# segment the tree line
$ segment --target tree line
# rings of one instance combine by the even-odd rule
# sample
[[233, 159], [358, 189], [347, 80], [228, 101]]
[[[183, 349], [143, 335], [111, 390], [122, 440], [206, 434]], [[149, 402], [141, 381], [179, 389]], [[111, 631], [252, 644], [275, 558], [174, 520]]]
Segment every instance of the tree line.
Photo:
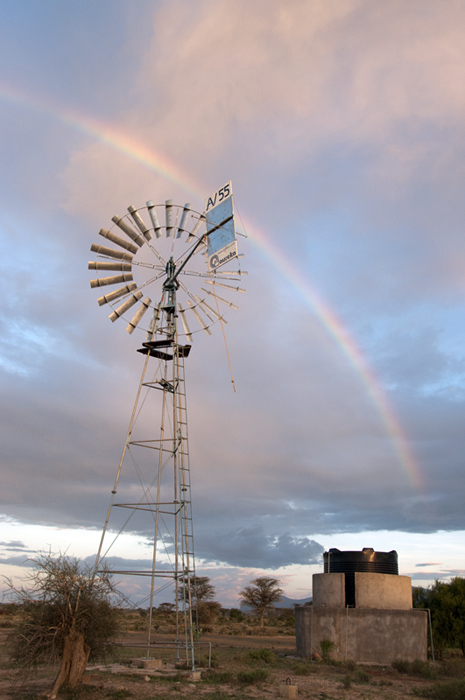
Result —
[[[283, 591], [280, 587], [278, 579], [266, 576], [254, 578], [240, 593], [239, 598], [241, 603], [250, 609], [259, 617], [260, 627], [264, 627], [265, 616], [281, 598]], [[220, 614], [221, 604], [214, 601], [215, 589], [211, 583], [209, 577], [202, 577], [196, 576], [191, 583], [191, 593], [197, 612], [197, 617], [200, 624], [209, 624]], [[184, 596], [184, 592], [181, 587], [179, 596], [181, 601]]]
[[430, 588], [413, 587], [413, 607], [418, 608], [429, 609], [431, 614], [431, 620], [435, 652], [438, 658], [442, 658], [443, 653], [446, 648], [459, 648], [465, 657], [465, 578], [455, 577], [449, 583], [437, 581]]

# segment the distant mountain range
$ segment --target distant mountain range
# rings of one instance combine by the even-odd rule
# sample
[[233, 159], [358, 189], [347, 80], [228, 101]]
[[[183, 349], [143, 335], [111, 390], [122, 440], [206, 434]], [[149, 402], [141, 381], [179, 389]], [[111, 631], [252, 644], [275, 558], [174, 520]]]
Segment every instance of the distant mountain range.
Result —
[[295, 605], [303, 605], [312, 601], [312, 597], [308, 597], [303, 599], [292, 599], [285, 596], [282, 596], [281, 600], [275, 604], [275, 608], [291, 608]]
[[[296, 605], [303, 605], [312, 601], [312, 597], [301, 599], [292, 599], [285, 596], [282, 596], [281, 600], [273, 605], [276, 608], [292, 608]], [[245, 604], [241, 604], [240, 609], [245, 612], [252, 610], [252, 608]]]

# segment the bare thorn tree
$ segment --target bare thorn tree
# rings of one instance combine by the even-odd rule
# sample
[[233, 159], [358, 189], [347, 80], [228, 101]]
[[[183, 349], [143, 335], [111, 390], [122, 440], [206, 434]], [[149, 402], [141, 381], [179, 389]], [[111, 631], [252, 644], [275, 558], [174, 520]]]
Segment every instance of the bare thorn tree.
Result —
[[115, 588], [108, 570], [96, 572], [78, 560], [63, 555], [55, 556], [46, 553], [34, 561], [34, 569], [28, 578], [28, 587], [16, 588], [9, 579], [7, 582], [14, 597], [22, 606], [22, 620], [11, 640], [13, 661], [22, 669], [30, 669], [40, 664], [60, 663], [58, 674], [47, 696], [55, 699], [61, 686], [66, 683], [73, 687], [80, 682], [85, 671], [89, 658], [98, 658], [104, 655], [109, 641], [118, 634], [119, 612], [114, 603], [123, 599]]

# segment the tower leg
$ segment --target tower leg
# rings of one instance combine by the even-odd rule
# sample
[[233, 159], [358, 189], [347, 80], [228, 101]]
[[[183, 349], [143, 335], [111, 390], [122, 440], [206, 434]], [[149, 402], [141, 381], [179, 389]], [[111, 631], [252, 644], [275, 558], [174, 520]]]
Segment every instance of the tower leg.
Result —
[[151, 539], [151, 564], [141, 569], [133, 568], [114, 570], [115, 574], [131, 577], [132, 582], [127, 585], [128, 597], [134, 599], [133, 587], [137, 592], [138, 600], [133, 607], [143, 607], [148, 603], [148, 619], [145, 656], [149, 658], [152, 644], [155, 603], [161, 592], [168, 588], [174, 597], [176, 624], [176, 661], [185, 663], [188, 668], [195, 670], [196, 628], [194, 535], [193, 528], [184, 361], [191, 347], [180, 345], [174, 339], [147, 341], [141, 350], [146, 356], [125, 443], [118, 467], [96, 561], [96, 572], [110, 556], [115, 556], [119, 535], [134, 532]]

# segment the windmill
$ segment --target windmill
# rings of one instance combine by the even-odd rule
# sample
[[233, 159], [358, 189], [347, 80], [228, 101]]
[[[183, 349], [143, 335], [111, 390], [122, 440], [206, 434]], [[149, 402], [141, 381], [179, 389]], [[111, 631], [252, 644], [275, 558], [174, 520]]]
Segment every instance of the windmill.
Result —
[[136, 533], [150, 542], [152, 563], [112, 569], [115, 574], [135, 577], [133, 585], [139, 596], [137, 607], [148, 607], [147, 635], [145, 644], [147, 659], [152, 647], [152, 620], [155, 598], [166, 589], [174, 592], [176, 619], [176, 661], [185, 660], [187, 667], [195, 668], [196, 630], [194, 531], [192, 509], [184, 361], [189, 354], [195, 333], [211, 334], [211, 325], [227, 323], [223, 312], [237, 307], [233, 300], [243, 289], [240, 285], [242, 276], [237, 249], [231, 182], [207, 197], [204, 212], [193, 211], [190, 204], [179, 206], [168, 200], [160, 206], [149, 200], [143, 208], [130, 207], [124, 216], [114, 215], [111, 229], [102, 228], [99, 235], [117, 247], [95, 244], [90, 247], [99, 260], [88, 264], [99, 275], [89, 283], [94, 288], [114, 288], [98, 298], [99, 305], [113, 308], [109, 317], [113, 323], [122, 317], [127, 320], [126, 331], [131, 335], [136, 328], [145, 330], [145, 340], [137, 351], [145, 356], [140, 380], [126, 438], [118, 466], [96, 559], [96, 570], [112, 557], [117, 543], [127, 533]]

